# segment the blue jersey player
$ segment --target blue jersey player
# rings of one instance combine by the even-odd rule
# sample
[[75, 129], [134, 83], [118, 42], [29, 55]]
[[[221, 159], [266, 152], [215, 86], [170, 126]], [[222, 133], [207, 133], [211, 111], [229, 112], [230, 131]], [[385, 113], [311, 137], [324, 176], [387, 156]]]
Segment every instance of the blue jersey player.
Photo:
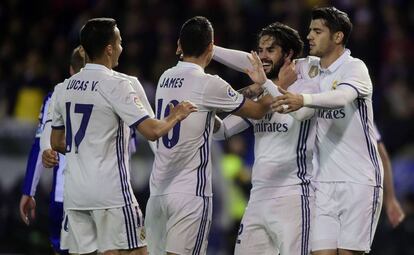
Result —
[[[34, 198], [39, 180], [42, 173], [45, 168], [53, 167], [53, 186], [50, 195], [49, 220], [49, 232], [51, 245], [57, 254], [67, 254], [67, 251], [60, 249], [60, 234], [61, 224], [63, 217], [63, 169], [65, 166], [65, 157], [61, 154], [57, 155], [56, 152], [50, 150], [47, 152], [55, 156], [53, 161], [49, 157], [49, 162], [42, 164], [42, 160], [41, 137], [48, 120], [47, 116], [48, 110], [51, 100], [52, 93], [50, 93], [44, 98], [39, 117], [39, 123], [27, 163], [26, 171], [20, 204], [20, 215], [25, 224], [29, 225], [31, 220], [35, 219], [35, 213], [36, 203]], [[72, 75], [80, 70], [85, 64], [84, 53], [78, 46], [72, 53], [70, 65], [70, 74]]]

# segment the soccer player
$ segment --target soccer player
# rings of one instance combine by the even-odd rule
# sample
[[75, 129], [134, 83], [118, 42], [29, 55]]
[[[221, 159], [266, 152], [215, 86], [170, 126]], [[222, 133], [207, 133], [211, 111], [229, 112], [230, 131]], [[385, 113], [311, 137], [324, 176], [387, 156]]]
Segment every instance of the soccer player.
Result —
[[[235, 91], [229, 84], [217, 76], [206, 74], [204, 70], [211, 60], [213, 53], [213, 29], [211, 24], [205, 17], [195, 17], [186, 21], [181, 28], [179, 39], [179, 43], [183, 56], [183, 61], [178, 62], [176, 66], [164, 72], [158, 82], [156, 94], [156, 115], [161, 119], [168, 118], [170, 110], [166, 106], [170, 103], [175, 104], [182, 99], [189, 99], [197, 105], [199, 111], [194, 113], [173, 128], [172, 132], [158, 140], [158, 147], [150, 179], [150, 188], [151, 194], [147, 204], [146, 219], [146, 225], [149, 254], [206, 254], [207, 240], [212, 217], [211, 156], [210, 148], [212, 131], [215, 117], [217, 111], [232, 112], [236, 115], [257, 119], [262, 118], [270, 109], [268, 104], [269, 98], [265, 98], [256, 102], [251, 101]], [[259, 58], [254, 54], [253, 62], [256, 69], [252, 71], [252, 75], [263, 70]]]
[[317, 8], [312, 11], [312, 17], [307, 38], [310, 45], [310, 55], [320, 56], [320, 65], [319, 84], [321, 93], [315, 94], [297, 94], [289, 92], [282, 96], [277, 97], [272, 107], [280, 112], [289, 112], [305, 107], [318, 108], [317, 132], [316, 145], [319, 168], [315, 176], [316, 189], [315, 196], [315, 218], [311, 240], [312, 253], [316, 255], [328, 254], [362, 254], [370, 250], [381, 208], [382, 200], [383, 169], [380, 158], [374, 133], [372, 102], [372, 94], [373, 88], [367, 68], [362, 60], [351, 57], [350, 52], [345, 47], [352, 29], [352, 25], [347, 14], [333, 7]]
[[[54, 100], [54, 97], [49, 94], [42, 112], [47, 112], [47, 116], [44, 125], [40, 140], [40, 152], [42, 152], [42, 162], [44, 167], [49, 168], [54, 168], [54, 176], [53, 180], [54, 186], [51, 194], [55, 198], [50, 203], [50, 210], [49, 215], [51, 236], [51, 240], [54, 250], [60, 253], [67, 254], [67, 250], [62, 252], [59, 237], [66, 237], [66, 231], [61, 231], [63, 216], [63, 179], [64, 181], [63, 171], [67, 165], [63, 154], [57, 154], [57, 152], [51, 149], [50, 140], [52, 114], [50, 110]], [[136, 77], [113, 71], [113, 74], [130, 80], [131, 85], [136, 92], [144, 107], [151, 118], [155, 116], [144, 90], [141, 84]], [[72, 75], [78, 72], [85, 64], [88, 60], [82, 47], [78, 46], [74, 51], [71, 58], [70, 73]], [[136, 141], [135, 131], [132, 128], [129, 150], [130, 154], [134, 153]], [[148, 141], [152, 151], [155, 152], [155, 142], [152, 141]], [[39, 173], [39, 169], [43, 169], [41, 165], [37, 165], [34, 173]], [[28, 201], [27, 196], [22, 195], [22, 201], [27, 201]], [[38, 176], [38, 174], [26, 175], [27, 176]], [[22, 206], [27, 202], [23, 202]]]
[[165, 120], [157, 120], [149, 117], [129, 80], [113, 74], [111, 69], [118, 64], [118, 59], [122, 51], [120, 32], [116, 25], [116, 21], [109, 18], [96, 18], [88, 21], [82, 28], [80, 34], [81, 44], [90, 60], [82, 70], [54, 88], [55, 100], [53, 114], [51, 140], [52, 149], [66, 154], [67, 168], [65, 172], [64, 205], [66, 217], [62, 229], [68, 232], [68, 245], [70, 253], [88, 254], [98, 251], [108, 254], [117, 254], [121, 249], [123, 254], [146, 254], [146, 243], [142, 215], [130, 185], [128, 145], [130, 131], [129, 127], [135, 127], [146, 139], [155, 140], [166, 133], [197, 108], [189, 102], [183, 102], [169, 108], [171, 113]]
[[[63, 218], [63, 176], [62, 172], [65, 166], [65, 160], [64, 155], [59, 154], [59, 160], [60, 164], [58, 164], [57, 156], [56, 152], [48, 151], [52, 156], [47, 156], [44, 152], [42, 143], [44, 143], [42, 138], [46, 132], [49, 134], [46, 140], [50, 140], [50, 132], [46, 131], [50, 128], [50, 120], [48, 121], [47, 115], [51, 101], [51, 97], [52, 93], [48, 93], [44, 100], [39, 117], [39, 123], [34, 142], [32, 146], [28, 161], [23, 188], [23, 194], [20, 200], [20, 217], [28, 226], [31, 219], [35, 218], [36, 203], [34, 198], [40, 177], [45, 167], [48, 168], [53, 167], [53, 186], [50, 194], [49, 215], [49, 234], [50, 242], [56, 254], [67, 254], [67, 250], [60, 249], [60, 235], [61, 225]], [[78, 72], [84, 65], [85, 61], [79, 46], [72, 52], [70, 63], [70, 74], [72, 75]], [[46, 164], [42, 164], [44, 157], [48, 158]]]
[[[313, 190], [310, 183], [313, 175], [312, 162], [313, 150], [316, 132], [315, 128], [316, 118], [312, 118], [315, 110], [311, 110], [306, 120], [296, 119], [298, 115], [293, 116], [270, 112], [263, 118], [259, 120], [250, 120], [231, 115], [224, 119], [218, 132], [214, 134], [214, 138], [226, 138], [242, 131], [252, 125], [255, 138], [255, 160], [252, 171], [252, 188], [248, 205], [240, 225], [239, 234], [235, 248], [235, 254], [279, 254], [283, 255], [296, 254], [309, 254], [309, 239], [313, 205]], [[302, 53], [303, 43], [297, 31], [286, 25], [276, 22], [262, 29], [258, 36], [258, 52], [268, 78], [276, 84], [280, 84], [279, 76], [282, 69], [291, 58], [295, 59]], [[287, 88], [282, 86], [289, 91], [306, 91], [310, 93], [317, 92], [317, 80], [301, 78]], [[227, 63], [230, 55], [222, 56], [223, 47], [217, 52], [221, 60]], [[257, 94], [251, 85], [248, 89], [249, 93]], [[240, 63], [234, 63], [231, 67], [237, 67]], [[232, 51], [236, 55], [241, 53]], [[297, 76], [293, 69], [293, 74]]]
[[[54, 201], [51, 198], [49, 217], [52, 244], [56, 252], [60, 249], [65, 249], [65, 241], [60, 241], [59, 237], [62, 238], [66, 238], [66, 230], [61, 232], [61, 228], [63, 217], [63, 182], [64, 178], [63, 173], [63, 169], [65, 169], [66, 165], [65, 159], [63, 154], [57, 154], [57, 152], [51, 149], [50, 140], [52, 115], [51, 110], [55, 98], [48, 95], [48, 100], [43, 111], [48, 113], [45, 121], [40, 141], [40, 152], [42, 152], [42, 160], [43, 166], [50, 168], [54, 168], [54, 177], [53, 181], [54, 185], [51, 195], [55, 197]], [[114, 71], [113, 70], [114, 75], [118, 75], [131, 81], [131, 85], [136, 92], [144, 107], [147, 111], [150, 117], [154, 117], [153, 111], [142, 86], [136, 77], [131, 76]], [[70, 73], [72, 75], [78, 72], [85, 64], [88, 60], [82, 47], [78, 46], [74, 51], [71, 58]], [[131, 136], [129, 150], [130, 154], [135, 152], [136, 139], [134, 130], [131, 130], [132, 135]], [[149, 140], [149, 145], [153, 152], [155, 151], [155, 142]], [[26, 197], [22, 196], [22, 200], [27, 201]], [[42, 169], [41, 164], [38, 169]], [[64, 244], [61, 248], [60, 243]], [[36, 174], [38, 170], [34, 170]], [[29, 177], [33, 175], [25, 175]]]

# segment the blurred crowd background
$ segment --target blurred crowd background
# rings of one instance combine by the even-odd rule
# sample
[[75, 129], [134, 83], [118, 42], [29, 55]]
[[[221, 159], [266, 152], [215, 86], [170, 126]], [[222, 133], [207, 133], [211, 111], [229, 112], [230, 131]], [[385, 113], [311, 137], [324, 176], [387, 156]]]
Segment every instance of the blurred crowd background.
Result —
[[[297, 29], [305, 42], [305, 55], [307, 51], [306, 35], [308, 28], [310, 10], [315, 6], [333, 5], [349, 14], [354, 25], [354, 29], [348, 46], [353, 56], [362, 59], [368, 66], [374, 86], [374, 99], [375, 119], [392, 159], [397, 194], [407, 214], [406, 221], [396, 229], [392, 229], [383, 214], [374, 242], [372, 254], [414, 254], [414, 86], [414, 1], [404, 0], [340, 0], [334, 1], [312, 0], [149, 0], [40, 0], [36, 1], [2, 0], [0, 4], [0, 253], [35, 254], [51, 254], [47, 236], [48, 193], [50, 189], [50, 173], [46, 173], [37, 192], [37, 217], [32, 226], [26, 227], [19, 218], [18, 207], [27, 157], [34, 135], [39, 111], [43, 96], [69, 75], [69, 59], [71, 51], [79, 44], [78, 35], [81, 26], [90, 18], [103, 16], [115, 18], [121, 31], [124, 49], [117, 70], [137, 77], [143, 84], [150, 102], [154, 100], [155, 87], [161, 73], [176, 64], [176, 43], [180, 27], [185, 20], [196, 15], [206, 16], [213, 24], [215, 31], [215, 43], [221, 46], [248, 51], [255, 48], [256, 36], [259, 29], [274, 21], [283, 22]], [[210, 236], [209, 254], [232, 254], [237, 227], [243, 213], [250, 187], [250, 169], [253, 162], [252, 146], [254, 139], [248, 131], [226, 142], [215, 144], [213, 183], [215, 196], [213, 224]], [[140, 141], [138, 153], [133, 159], [133, 182], [143, 210], [148, 196], [148, 178], [152, 164], [152, 155], [145, 142]], [[218, 74], [238, 89], [250, 83], [246, 76], [213, 63], [207, 69], [208, 73]]]

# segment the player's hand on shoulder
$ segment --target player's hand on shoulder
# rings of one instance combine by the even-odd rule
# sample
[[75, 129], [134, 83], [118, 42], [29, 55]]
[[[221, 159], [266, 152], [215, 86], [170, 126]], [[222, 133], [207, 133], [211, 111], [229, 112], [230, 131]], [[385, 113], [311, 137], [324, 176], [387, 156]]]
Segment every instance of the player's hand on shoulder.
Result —
[[51, 149], [45, 149], [42, 154], [42, 163], [45, 168], [52, 168], [58, 165], [59, 161], [58, 160], [58, 156], [57, 152]]
[[174, 105], [170, 103], [169, 105], [171, 114], [174, 115], [180, 121], [184, 120], [187, 116], [193, 112], [195, 112], [198, 110], [197, 106], [190, 102], [191, 101], [183, 101], [178, 104], [179, 105], [174, 106]]
[[295, 64], [291, 59], [291, 54], [285, 58], [284, 63], [279, 72], [278, 77], [278, 84], [281, 88], [286, 90], [287, 88], [297, 80], [297, 74], [295, 68]]
[[20, 200], [19, 210], [20, 212], [20, 216], [23, 222], [27, 225], [29, 225], [31, 220], [35, 219], [35, 213], [36, 203], [34, 197], [26, 195], [22, 195], [21, 199]]

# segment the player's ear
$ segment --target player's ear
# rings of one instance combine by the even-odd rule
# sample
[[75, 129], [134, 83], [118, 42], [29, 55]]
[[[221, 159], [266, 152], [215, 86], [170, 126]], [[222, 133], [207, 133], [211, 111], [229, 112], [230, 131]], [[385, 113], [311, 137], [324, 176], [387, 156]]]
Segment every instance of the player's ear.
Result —
[[182, 50], [179, 38], [177, 41], [177, 44], [176, 55], [181, 55], [182, 54]]
[[336, 44], [342, 44], [342, 42], [344, 38], [344, 33], [341, 31], [336, 32], [333, 36], [334, 40]]
[[209, 43], [208, 48], [207, 46], [208, 52], [214, 51], [213, 50], [214, 46], [214, 42], [213, 41]]
[[105, 54], [109, 55], [107, 56], [112, 56], [113, 52], [113, 46], [110, 44], [108, 44], [105, 48]]
[[71, 66], [73, 65], [70, 65], [69, 70], [69, 72], [71, 76], [75, 74], [75, 71], [73, 67]]

